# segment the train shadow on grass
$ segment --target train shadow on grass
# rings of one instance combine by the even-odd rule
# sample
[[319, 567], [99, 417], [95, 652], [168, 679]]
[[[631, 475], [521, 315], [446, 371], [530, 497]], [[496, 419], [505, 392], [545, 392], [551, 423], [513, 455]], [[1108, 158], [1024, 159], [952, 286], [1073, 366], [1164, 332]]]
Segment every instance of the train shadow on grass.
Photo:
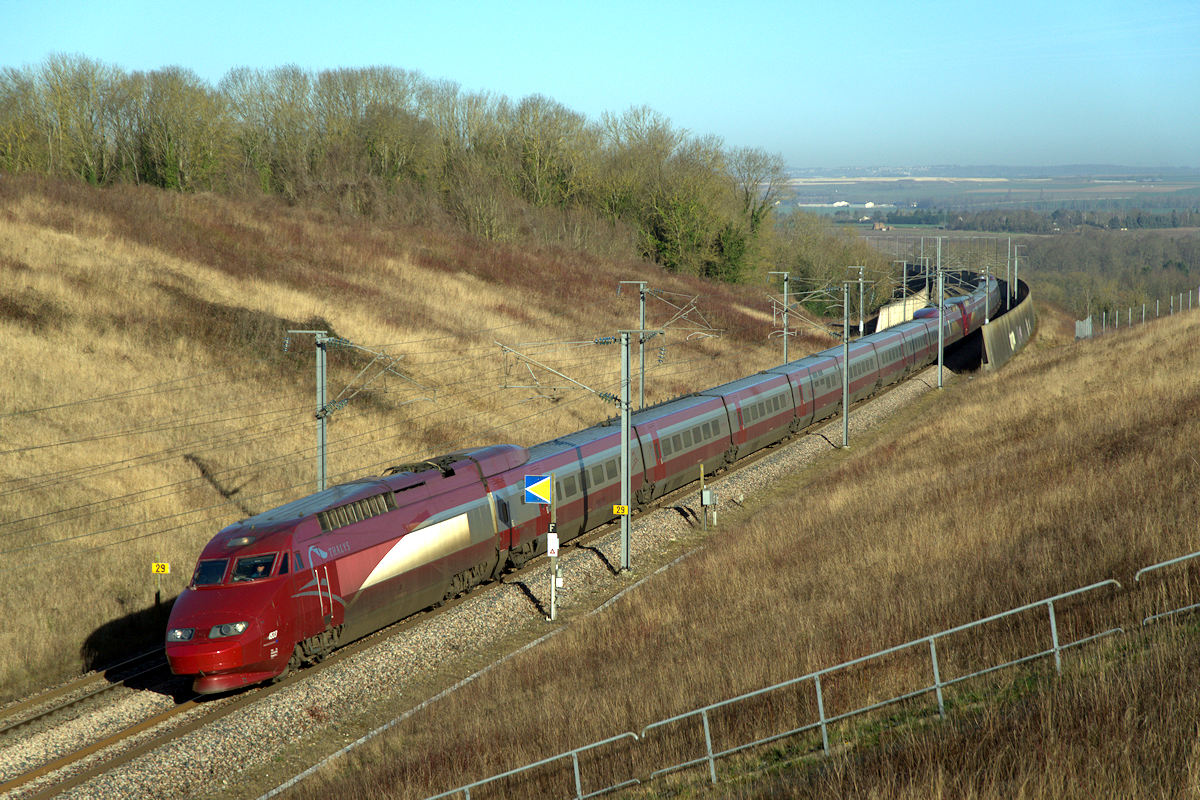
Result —
[[161, 652], [169, 614], [175, 598], [171, 597], [147, 608], [130, 613], [101, 625], [88, 636], [81, 648], [80, 654], [84, 669], [100, 671], [111, 683], [122, 683], [131, 688], [151, 691], [171, 697], [178, 702], [191, 697], [190, 680], [186, 678], [170, 678], [165, 668], [137, 673], [146, 666], [144, 662], [128, 663], [133, 657], [150, 652]]

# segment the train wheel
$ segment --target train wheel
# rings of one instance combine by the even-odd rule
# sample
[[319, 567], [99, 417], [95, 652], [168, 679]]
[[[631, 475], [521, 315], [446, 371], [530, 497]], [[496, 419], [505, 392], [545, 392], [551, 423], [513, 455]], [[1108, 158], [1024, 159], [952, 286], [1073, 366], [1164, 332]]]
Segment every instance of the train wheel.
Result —
[[509, 551], [509, 560], [513, 569], [520, 568], [536, 554], [537, 544], [535, 540], [523, 544]]
[[466, 572], [461, 572], [454, 575], [442, 599], [441, 603], [443, 604], [453, 599], [466, 591], [469, 586], [469, 581]]
[[303, 661], [303, 653], [299, 644], [294, 646], [293, 651], [283, 671], [278, 675], [271, 679], [272, 684], [280, 682], [299, 669]]

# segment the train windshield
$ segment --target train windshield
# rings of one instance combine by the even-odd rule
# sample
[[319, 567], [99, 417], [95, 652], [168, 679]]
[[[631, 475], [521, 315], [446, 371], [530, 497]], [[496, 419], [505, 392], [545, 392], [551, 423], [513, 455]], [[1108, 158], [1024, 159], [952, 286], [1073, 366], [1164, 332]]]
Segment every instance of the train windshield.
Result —
[[276, 554], [264, 554], [239, 558], [236, 563], [231, 580], [237, 582], [258, 580], [269, 577]]
[[211, 560], [201, 560], [198, 565], [193, 580], [193, 585], [198, 586], [221, 584], [228, 563], [228, 559], [213, 559]]

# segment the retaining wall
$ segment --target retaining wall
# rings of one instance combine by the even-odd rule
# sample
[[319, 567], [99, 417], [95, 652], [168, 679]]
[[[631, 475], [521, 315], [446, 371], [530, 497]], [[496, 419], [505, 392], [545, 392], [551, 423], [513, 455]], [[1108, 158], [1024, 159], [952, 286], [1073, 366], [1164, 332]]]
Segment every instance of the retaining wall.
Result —
[[1036, 322], [1036, 317], [1028, 287], [1023, 281], [1018, 283], [1018, 304], [1002, 316], [991, 321], [982, 328], [984, 344], [984, 361], [983, 368], [989, 370], [999, 368], [1024, 347], [1032, 335]]

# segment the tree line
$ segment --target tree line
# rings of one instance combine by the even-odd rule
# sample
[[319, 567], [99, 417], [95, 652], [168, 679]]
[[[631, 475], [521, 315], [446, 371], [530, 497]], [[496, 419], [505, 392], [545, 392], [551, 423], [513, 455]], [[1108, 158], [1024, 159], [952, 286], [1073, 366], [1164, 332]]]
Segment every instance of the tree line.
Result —
[[516, 239], [532, 218], [627, 226], [640, 254], [672, 269], [731, 282], [763, 274], [780, 252], [771, 214], [785, 177], [782, 158], [755, 148], [728, 148], [716, 137], [690, 135], [650, 108], [638, 107], [592, 120], [547, 97], [535, 95], [517, 101], [390, 66], [309, 71], [294, 67], [231, 70], [215, 87], [179, 66], [134, 73], [84, 57], [57, 55], [34, 67], [6, 68], [0, 74], [0, 170], [72, 177], [100, 186], [125, 182], [184, 192], [260, 192], [293, 202], [320, 201], [352, 214], [396, 213], [397, 209], [434, 207], [485, 240]]
[[899, 209], [878, 217], [889, 224], [938, 225], [950, 230], [980, 231], [1002, 233], [1029, 233], [1042, 234], [1086, 228], [1110, 230], [1134, 230], [1200, 227], [1200, 207], [1191, 209], [1177, 209], [1154, 211], [1139, 209], [1088, 209], [1059, 208], [1046, 212], [1024, 209], [992, 209], [975, 212], [956, 212], [928, 209], [903, 210]]
[[[1037, 282], [1039, 297], [1066, 306], [1080, 318], [1090, 314], [1126, 312], [1131, 308], [1139, 311], [1144, 302], [1151, 307], [1159, 299], [1165, 314], [1171, 296], [1200, 291], [1200, 236], [1181, 231], [1141, 231], [1134, 233], [1120, 233], [1083, 227], [1075, 232], [1022, 239], [1027, 248], [1022, 257], [1022, 273]], [[1193, 295], [1193, 302], [1200, 300], [1200, 296]]]

